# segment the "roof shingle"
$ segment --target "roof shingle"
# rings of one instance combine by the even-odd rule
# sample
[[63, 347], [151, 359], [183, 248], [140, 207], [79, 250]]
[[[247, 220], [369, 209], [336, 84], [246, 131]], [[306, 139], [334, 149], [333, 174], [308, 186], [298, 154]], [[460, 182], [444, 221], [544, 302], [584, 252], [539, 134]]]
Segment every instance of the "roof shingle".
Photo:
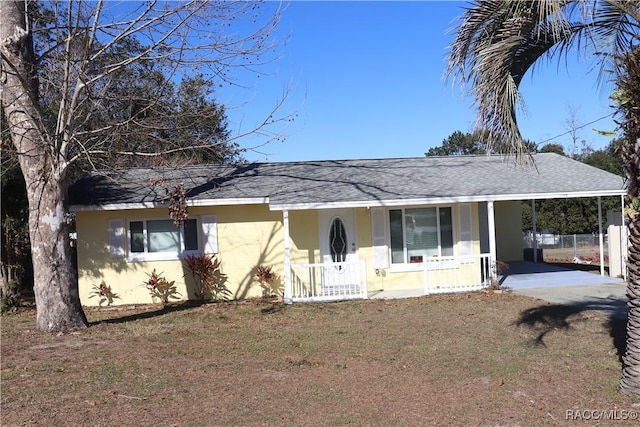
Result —
[[421, 202], [451, 199], [486, 200], [515, 200], [533, 198], [570, 197], [624, 194], [623, 178], [619, 176], [553, 153], [534, 154], [535, 167], [517, 165], [513, 158], [498, 156], [471, 156], [315, 161], [271, 163], [255, 163], [240, 165], [203, 165], [180, 168], [139, 168], [114, 171], [109, 176], [96, 174], [85, 177], [71, 186], [69, 192], [71, 205], [78, 209], [103, 208], [108, 205], [162, 203], [165, 191], [150, 183], [159, 177], [170, 187], [179, 182], [184, 183], [189, 201], [216, 201], [217, 205], [232, 199], [268, 199], [272, 208], [293, 208], [311, 205], [368, 204], [375, 205], [387, 202]]

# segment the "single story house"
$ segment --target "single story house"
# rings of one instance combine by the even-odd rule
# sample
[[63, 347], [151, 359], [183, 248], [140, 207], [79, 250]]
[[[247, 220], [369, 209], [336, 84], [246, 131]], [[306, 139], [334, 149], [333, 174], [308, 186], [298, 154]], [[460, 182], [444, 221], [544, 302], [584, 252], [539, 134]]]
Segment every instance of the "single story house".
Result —
[[[522, 261], [521, 200], [625, 195], [623, 178], [562, 156], [549, 153], [533, 155], [534, 166], [520, 166], [510, 156], [465, 156], [256, 163], [233, 165], [202, 165], [179, 168], [136, 168], [86, 176], [69, 188], [70, 208], [76, 214], [79, 291], [83, 305], [97, 305], [97, 298], [89, 299], [92, 288], [103, 280], [119, 297], [115, 304], [148, 303], [153, 302], [144, 284], [153, 268], [175, 283], [182, 298], [194, 298], [193, 283], [183, 264], [184, 256], [203, 253], [217, 254], [234, 299], [261, 295], [254, 278], [255, 267], [269, 264], [279, 273], [285, 302], [361, 298], [376, 290], [419, 289], [425, 293], [465, 291], [489, 286], [496, 273], [496, 261]], [[166, 195], [158, 181], [171, 188], [178, 183], [184, 184], [189, 215], [182, 227], [175, 226], [169, 216]]]

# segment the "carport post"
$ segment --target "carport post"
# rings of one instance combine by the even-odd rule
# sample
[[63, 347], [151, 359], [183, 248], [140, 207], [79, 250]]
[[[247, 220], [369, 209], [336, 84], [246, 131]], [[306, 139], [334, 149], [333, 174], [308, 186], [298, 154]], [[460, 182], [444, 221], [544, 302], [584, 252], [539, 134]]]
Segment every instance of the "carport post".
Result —
[[532, 239], [533, 260], [534, 264], [538, 262], [537, 257], [537, 235], [536, 214], [535, 199], [531, 199], [532, 217], [532, 234], [533, 232]]
[[490, 273], [493, 279], [496, 279], [495, 275], [496, 273], [495, 266], [497, 265], [496, 246], [496, 232], [495, 227], [494, 204], [490, 199], [487, 203], [487, 213], [489, 245], [489, 250], [492, 264], [491, 273]]
[[601, 196], [597, 196], [598, 208], [598, 213], [599, 235], [599, 245], [600, 267], [600, 272], [601, 276], [605, 276], [604, 263], [604, 241], [603, 236], [602, 219], [602, 215]]
[[290, 241], [289, 218], [289, 214], [288, 210], [283, 210], [283, 220], [284, 242], [284, 302], [288, 304], [292, 304], [291, 268], [291, 260]]

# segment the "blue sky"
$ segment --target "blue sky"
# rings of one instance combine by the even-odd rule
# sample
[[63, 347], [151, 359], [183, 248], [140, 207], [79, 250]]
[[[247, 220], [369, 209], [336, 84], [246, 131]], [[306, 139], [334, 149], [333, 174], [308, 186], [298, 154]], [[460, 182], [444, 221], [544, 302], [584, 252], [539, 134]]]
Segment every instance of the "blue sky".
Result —
[[[246, 152], [245, 157], [251, 161], [279, 161], [422, 156], [431, 147], [439, 145], [452, 131], [470, 131], [476, 116], [469, 97], [464, 95], [459, 87], [443, 79], [447, 49], [454, 36], [450, 30], [466, 2], [450, 1], [379, 2], [317, 2], [296, 1], [286, 4], [276, 36], [284, 41], [279, 60], [264, 70], [268, 74], [241, 81], [250, 88], [229, 87], [221, 90], [219, 100], [227, 104], [231, 132], [244, 132], [264, 118], [287, 86], [290, 90], [280, 114], [296, 114], [296, 119], [285, 129], [286, 139], [262, 146], [265, 136], [252, 136], [239, 141], [243, 148], [256, 148]], [[535, 142], [551, 140], [571, 147], [570, 135], [554, 138], [566, 132], [570, 108], [575, 111], [574, 117], [579, 124], [593, 121], [613, 112], [608, 98], [612, 83], [598, 86], [592, 59], [573, 56], [567, 66], [550, 63], [537, 68], [533, 77], [525, 76], [521, 88], [528, 111], [519, 116], [523, 136]], [[615, 130], [615, 125], [610, 117], [579, 130], [579, 136], [596, 149], [606, 146], [611, 139], [597, 134], [592, 128]]]

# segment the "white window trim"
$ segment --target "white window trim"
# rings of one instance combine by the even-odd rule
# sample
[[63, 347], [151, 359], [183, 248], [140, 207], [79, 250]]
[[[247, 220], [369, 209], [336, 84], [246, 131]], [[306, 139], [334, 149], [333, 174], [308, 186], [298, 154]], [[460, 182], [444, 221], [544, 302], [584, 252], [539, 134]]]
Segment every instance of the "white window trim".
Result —
[[108, 220], [108, 230], [109, 248], [109, 252], [110, 258], [121, 258], [125, 257], [126, 251], [126, 242], [125, 233], [124, 220], [119, 218], [113, 218]]
[[[391, 273], [410, 272], [419, 272], [424, 270], [424, 262], [416, 263], [411, 263], [407, 262], [401, 263], [393, 263], [392, 260], [390, 227], [389, 220], [389, 211], [394, 210], [402, 210], [403, 233], [406, 229], [405, 209], [424, 208], [436, 208], [438, 211], [436, 217], [437, 225], [438, 250], [440, 254], [442, 250], [441, 245], [440, 220], [439, 208], [451, 208], [453, 245], [454, 257], [459, 251], [459, 243], [456, 239], [457, 233], [456, 221], [459, 217], [459, 213], [454, 205], [446, 205], [427, 205], [395, 207], [386, 210], [385, 215], [385, 220], [387, 224], [385, 231], [387, 235], [388, 243], [389, 270]], [[406, 261], [407, 258], [406, 236], [403, 236], [403, 256]], [[444, 256], [445, 259], [451, 256]]]
[[[202, 226], [201, 220], [199, 216], [190, 216], [189, 219], [195, 219], [198, 230], [198, 250], [184, 250], [184, 226], [180, 227], [181, 238], [180, 239], [181, 251], [157, 252], [147, 252], [148, 246], [147, 221], [157, 221], [166, 220], [170, 218], [149, 217], [151, 218], [134, 218], [126, 219], [126, 248], [127, 256], [126, 260], [130, 262], [155, 261], [181, 260], [191, 255], [200, 255], [204, 238], [201, 230]], [[130, 226], [131, 222], [143, 222], [143, 235], [145, 252], [131, 252], [131, 233]]]

